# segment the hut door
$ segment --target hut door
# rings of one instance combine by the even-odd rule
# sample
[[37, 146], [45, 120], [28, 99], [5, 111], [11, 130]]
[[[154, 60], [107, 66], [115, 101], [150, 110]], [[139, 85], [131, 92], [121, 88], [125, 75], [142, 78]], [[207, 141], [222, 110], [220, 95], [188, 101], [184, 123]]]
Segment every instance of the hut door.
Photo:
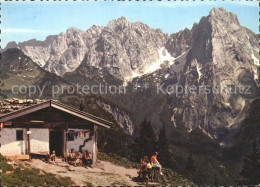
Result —
[[62, 131], [60, 130], [50, 130], [50, 134], [49, 139], [50, 137], [49, 144], [50, 150], [50, 154], [52, 154], [52, 151], [55, 150], [56, 156], [62, 156], [63, 147], [62, 149], [63, 143], [63, 139], [62, 141], [63, 136], [62, 135]]

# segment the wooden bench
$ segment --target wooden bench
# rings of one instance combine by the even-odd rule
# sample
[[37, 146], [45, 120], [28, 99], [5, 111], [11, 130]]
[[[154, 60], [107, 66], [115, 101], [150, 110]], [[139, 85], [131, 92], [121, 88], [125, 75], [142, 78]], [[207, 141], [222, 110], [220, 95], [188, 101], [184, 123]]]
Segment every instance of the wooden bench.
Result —
[[47, 153], [30, 153], [31, 158], [45, 159], [43, 160], [48, 161], [49, 157], [49, 154]]
[[30, 158], [30, 156], [28, 155], [19, 155], [7, 154], [3, 154], [3, 156], [8, 158], [20, 160], [29, 160]]
[[159, 175], [159, 168], [157, 167], [152, 167], [151, 174], [151, 180], [153, 183], [154, 179], [158, 179]]

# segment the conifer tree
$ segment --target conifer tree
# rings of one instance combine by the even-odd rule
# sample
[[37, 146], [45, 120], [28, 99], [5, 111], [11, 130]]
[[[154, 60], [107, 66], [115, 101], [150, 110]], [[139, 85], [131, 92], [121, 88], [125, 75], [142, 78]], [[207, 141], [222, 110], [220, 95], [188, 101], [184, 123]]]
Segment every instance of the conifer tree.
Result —
[[218, 181], [217, 176], [215, 173], [214, 180], [214, 185], [217, 186], [218, 185]]
[[190, 153], [190, 154], [187, 161], [186, 168], [190, 181], [191, 180], [193, 175], [196, 170], [195, 162], [192, 157], [192, 153]]
[[159, 135], [158, 144], [159, 160], [162, 165], [162, 166], [170, 168], [173, 164], [173, 160], [172, 153], [171, 154], [170, 149], [168, 141], [166, 134], [166, 130], [164, 125], [163, 128], [160, 130]]
[[259, 148], [256, 144], [256, 141], [254, 141], [253, 144], [253, 148], [251, 153], [245, 158], [242, 170], [240, 174], [244, 179], [243, 183], [244, 182], [246, 184], [255, 185], [259, 184], [259, 179], [260, 179], [259, 175], [260, 169], [259, 171], [260, 165], [260, 155]]
[[134, 139], [134, 144], [133, 142], [132, 149], [133, 155], [137, 161], [141, 161], [139, 160], [144, 156], [151, 156], [154, 151], [155, 153], [156, 149], [156, 136], [154, 132], [154, 130], [150, 122], [145, 119], [144, 119], [142, 123], [140, 125], [140, 131], [139, 136]]

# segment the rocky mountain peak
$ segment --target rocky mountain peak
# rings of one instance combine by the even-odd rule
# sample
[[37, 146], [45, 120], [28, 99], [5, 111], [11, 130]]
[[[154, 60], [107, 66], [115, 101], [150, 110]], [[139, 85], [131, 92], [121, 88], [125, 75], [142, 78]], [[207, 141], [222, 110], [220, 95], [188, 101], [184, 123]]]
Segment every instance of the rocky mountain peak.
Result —
[[66, 33], [67, 35], [74, 34], [78, 34], [84, 32], [78, 28], [74, 27], [72, 27], [68, 29], [67, 28]]
[[225, 8], [221, 7], [219, 8], [212, 8], [210, 11], [209, 15], [213, 16], [216, 15], [220, 15], [224, 13], [224, 14], [228, 14], [229, 13]]
[[130, 22], [126, 17], [122, 16], [123, 17], [120, 17], [109, 22], [108, 25], [109, 27], [109, 24], [125, 24]]
[[233, 14], [235, 13], [230, 12], [223, 8], [213, 8], [210, 12], [209, 16], [212, 21], [213, 19], [215, 23], [219, 23], [220, 22], [228, 24], [235, 24], [240, 25], [238, 20], [237, 15]]
[[20, 50], [17, 48], [9, 48], [11, 49], [7, 49], [3, 55], [9, 56], [7, 57], [10, 58], [14, 59], [19, 58], [19, 57], [24, 55], [24, 53]]
[[137, 74], [141, 73], [151, 64], [156, 62], [159, 58], [159, 49], [164, 47], [167, 37], [161, 30], [156, 30], [151, 28], [147, 25], [140, 22], [135, 22], [133, 23], [129, 21], [124, 17], [120, 17], [120, 18], [110, 21], [107, 26], [102, 29], [101, 34], [97, 38], [97, 39], [87, 52], [87, 60], [83, 63], [88, 66], [94, 66], [100, 68], [104, 68], [108, 70], [111, 74], [122, 80], [123, 80], [127, 77], [131, 77], [133, 74]]
[[120, 22], [124, 23], [129, 22], [127, 18], [123, 16], [122, 16], [114, 21], [119, 22]]
[[193, 26], [192, 31], [192, 37], [191, 48], [187, 56], [183, 74], [179, 82], [184, 86], [189, 85], [193, 85], [214, 87], [217, 86], [227, 90], [231, 88], [240, 89], [250, 88], [250, 94], [246, 94], [242, 92], [231, 93], [230, 91], [219, 91], [216, 93], [205, 94], [207, 93], [191, 94], [187, 93], [182, 96], [182, 99], [178, 98], [180, 102], [180, 110], [184, 108], [183, 119], [189, 128], [192, 129], [198, 126], [215, 139], [222, 141], [227, 135], [228, 129], [235, 128], [242, 120], [249, 105], [250, 99], [256, 98], [259, 91], [259, 85], [257, 70], [259, 64], [257, 62], [259, 47], [254, 43], [256, 36], [240, 25], [236, 15], [227, 11], [223, 8], [213, 8], [210, 12], [209, 16], [201, 18], [199, 24]]
[[6, 45], [7, 50], [9, 48], [16, 48], [17, 47], [17, 43], [14, 41], [10, 42]]
[[93, 25], [88, 29], [86, 31], [87, 34], [88, 32], [94, 34], [94, 33], [99, 34], [101, 33], [101, 31], [104, 27], [103, 26], [99, 26], [94, 24], [95, 25]]
[[159, 49], [164, 48], [168, 36], [159, 29], [153, 29], [144, 23], [138, 22], [133, 23], [129, 21], [124, 17], [119, 18], [111, 21], [104, 27], [94, 25], [85, 31], [73, 27], [57, 35], [48, 36], [45, 41], [30, 40], [22, 43], [17, 44], [13, 42], [8, 44], [6, 48], [13, 47], [18, 47], [35, 62], [48, 71], [53, 72], [59, 75], [63, 75], [64, 73], [73, 71], [78, 67], [85, 57], [89, 60], [83, 62], [89, 66], [94, 66], [100, 68], [107, 68], [111, 74], [123, 80], [126, 77], [145, 72], [145, 69], [158, 61], [160, 57], [159, 53]]
[[125, 18], [126, 17], [123, 17], [123, 16], [119, 18], [114, 20], [110, 21], [106, 27], [104, 28], [110, 28], [114, 30], [118, 30], [116, 29], [122, 30], [128, 28], [133, 24]]

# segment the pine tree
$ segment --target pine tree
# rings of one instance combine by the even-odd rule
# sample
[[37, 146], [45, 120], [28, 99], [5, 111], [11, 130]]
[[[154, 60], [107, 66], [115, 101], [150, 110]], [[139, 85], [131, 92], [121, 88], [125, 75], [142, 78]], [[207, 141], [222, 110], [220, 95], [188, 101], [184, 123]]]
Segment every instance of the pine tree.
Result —
[[217, 176], [215, 173], [214, 180], [214, 185], [217, 186], [218, 185], [218, 181]]
[[143, 156], [151, 156], [154, 151], [155, 153], [156, 147], [156, 136], [154, 132], [153, 128], [150, 122], [145, 119], [144, 119], [142, 123], [140, 125], [140, 132], [139, 136], [135, 139], [134, 140], [134, 144], [133, 142], [132, 149], [133, 155], [138, 162]]
[[192, 178], [192, 176], [196, 170], [195, 162], [192, 157], [192, 153], [190, 153], [190, 154], [187, 161], [186, 168], [190, 181]]
[[240, 174], [244, 179], [243, 183], [244, 182], [246, 184], [255, 185], [259, 184], [259, 178], [260, 156], [259, 148], [256, 144], [256, 141], [254, 141], [253, 146], [252, 152], [245, 158], [242, 170]]
[[158, 144], [159, 158], [158, 158], [162, 166], [170, 168], [173, 164], [172, 152], [171, 154], [170, 149], [168, 141], [166, 134], [166, 130], [164, 125], [163, 128], [160, 130], [159, 135]]

